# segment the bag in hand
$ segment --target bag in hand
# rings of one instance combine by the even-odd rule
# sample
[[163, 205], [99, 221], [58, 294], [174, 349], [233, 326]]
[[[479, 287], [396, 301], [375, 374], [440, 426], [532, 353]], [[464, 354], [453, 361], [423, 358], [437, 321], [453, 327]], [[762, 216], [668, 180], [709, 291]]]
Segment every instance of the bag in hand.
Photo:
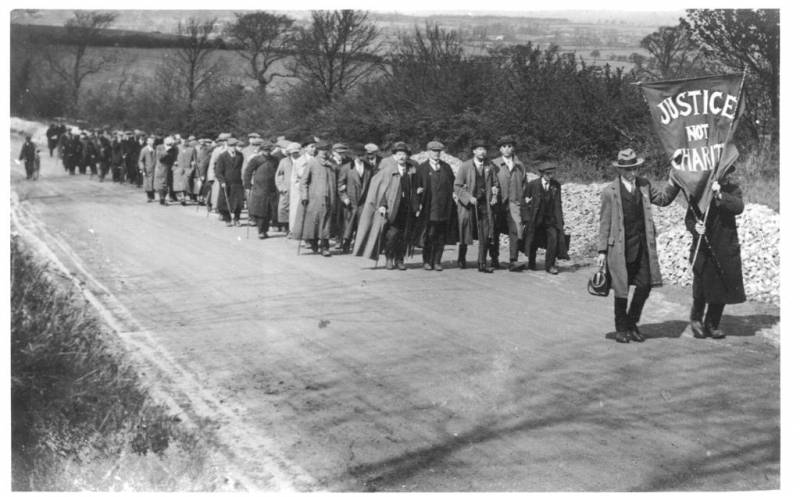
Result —
[[610, 275], [608, 272], [605, 261], [604, 261], [600, 268], [591, 277], [587, 285], [587, 289], [589, 294], [597, 296], [608, 296], [610, 291], [611, 279]]

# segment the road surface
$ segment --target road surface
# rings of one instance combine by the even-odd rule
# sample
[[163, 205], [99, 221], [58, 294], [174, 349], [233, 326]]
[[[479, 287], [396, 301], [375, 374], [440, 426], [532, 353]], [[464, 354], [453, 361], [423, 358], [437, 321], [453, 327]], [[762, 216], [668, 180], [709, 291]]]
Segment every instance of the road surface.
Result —
[[[215, 428], [219, 454], [238, 487], [246, 490], [515, 491], [746, 490], [779, 488], [780, 451], [779, 350], [772, 330], [778, 326], [779, 308], [751, 302], [730, 307], [721, 323], [730, 335], [724, 340], [696, 340], [686, 330], [691, 291], [670, 286], [653, 291], [643, 315], [644, 344], [613, 342], [612, 299], [589, 296], [584, 287], [592, 269], [571, 267], [554, 276], [541, 272], [484, 274], [455, 268], [453, 247], [447, 247], [445, 272], [424, 272], [418, 255], [406, 272], [373, 269], [372, 261], [351, 256], [296, 255], [296, 243], [278, 236], [258, 241], [254, 229], [230, 228], [192, 206], [147, 204], [141, 189], [65, 174], [60, 164], [45, 156], [40, 181], [25, 181], [23, 167], [11, 165], [11, 229], [34, 241], [82, 282], [87, 296], [130, 349], [152, 391], [191, 425]], [[12, 159], [22, 143], [13, 136]]]

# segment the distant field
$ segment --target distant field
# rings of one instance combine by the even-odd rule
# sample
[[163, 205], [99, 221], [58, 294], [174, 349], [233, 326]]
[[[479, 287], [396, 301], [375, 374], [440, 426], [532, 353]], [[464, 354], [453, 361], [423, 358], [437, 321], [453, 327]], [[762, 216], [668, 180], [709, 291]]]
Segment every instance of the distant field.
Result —
[[[169, 49], [120, 48], [101, 47], [90, 49], [90, 53], [107, 52], [116, 52], [119, 60], [114, 64], [110, 64], [101, 72], [87, 78], [85, 88], [89, 90], [98, 90], [107, 85], [118, 85], [123, 78], [136, 86], [140, 85], [152, 79]], [[227, 69], [227, 75], [237, 82], [247, 86], [255, 86], [256, 82], [246, 74], [247, 66], [243, 58], [233, 51], [223, 50], [217, 50], [212, 56], [213, 61], [222, 63]], [[288, 85], [288, 78], [276, 78], [270, 88], [278, 90]], [[285, 63], [277, 62], [272, 72], [287, 72]]]
[[[101, 48], [91, 48], [89, 52], [116, 52], [118, 56], [118, 63], [107, 65], [104, 71], [86, 78], [85, 89], [97, 91], [109, 85], [117, 86], [124, 79], [136, 87], [145, 83], [153, 78], [168, 49], [122, 48]], [[227, 73], [233, 80], [246, 86], [252, 87], [256, 85], [255, 80], [248, 76], [246, 62], [236, 52], [228, 50], [218, 50], [213, 55], [213, 60], [221, 62], [227, 67]], [[573, 51], [589, 64], [595, 63], [602, 66], [608, 63], [614, 68], [621, 67], [625, 70], [632, 68], [633, 64], [625, 61], [609, 60], [609, 56], [629, 55], [636, 50], [623, 48], [599, 50], [601, 54], [596, 60], [589, 55], [593, 49], [587, 48]], [[286, 88], [292, 82], [293, 78], [276, 78], [270, 86], [271, 91], [279, 91]], [[289, 60], [276, 63], [271, 72], [286, 73]]]

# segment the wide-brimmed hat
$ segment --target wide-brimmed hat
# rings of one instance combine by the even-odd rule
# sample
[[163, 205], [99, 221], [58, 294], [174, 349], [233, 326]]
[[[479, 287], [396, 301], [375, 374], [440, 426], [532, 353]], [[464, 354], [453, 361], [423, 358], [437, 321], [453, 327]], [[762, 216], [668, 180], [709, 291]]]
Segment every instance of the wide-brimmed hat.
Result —
[[433, 151], [440, 151], [444, 149], [444, 145], [440, 142], [435, 140], [431, 141], [427, 144], [427, 149]]
[[616, 167], [622, 168], [626, 168], [637, 167], [644, 163], [644, 158], [637, 157], [636, 152], [630, 148], [619, 151], [616, 161], [612, 161], [612, 165]]
[[405, 142], [399, 141], [394, 143], [393, 144], [391, 148], [391, 153], [393, 154], [397, 152], [398, 151], [404, 151], [408, 154], [411, 154], [410, 150], [408, 146]]
[[497, 144], [498, 147], [502, 147], [503, 145], [510, 144], [514, 146], [516, 146], [516, 142], [514, 138], [512, 136], [508, 135], [504, 135], [499, 138]]
[[549, 160], [543, 160], [536, 163], [535, 166], [537, 170], [541, 173], [542, 172], [555, 170], [558, 166], [556, 162]]

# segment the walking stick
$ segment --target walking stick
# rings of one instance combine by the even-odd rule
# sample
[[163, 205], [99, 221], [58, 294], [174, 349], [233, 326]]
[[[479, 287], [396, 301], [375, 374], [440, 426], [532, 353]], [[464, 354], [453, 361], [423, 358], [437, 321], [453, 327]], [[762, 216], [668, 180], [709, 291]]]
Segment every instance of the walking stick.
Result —
[[230, 218], [233, 213], [232, 212], [227, 193], [227, 184], [220, 184], [228, 209], [228, 214]]
[[[298, 238], [297, 256], [298, 254], [299, 256], [301, 248], [303, 239], [302, 240], [302, 235], [304, 231], [304, 227], [307, 211], [307, 204], [302, 206], [303, 208], [303, 214], [301, 218], [301, 223]], [[301, 202], [302, 204], [302, 199]]]
[[[381, 245], [383, 234], [383, 229], [386, 224], [382, 222], [378, 229], [377, 251], [374, 268], [376, 269], [378, 266], [381, 250]], [[382, 214], [380, 218], [384, 219]]]
[[[709, 251], [709, 255], [719, 275], [723, 285], [728, 291], [729, 289], [725, 278], [725, 274], [708, 239], [707, 234], [704, 233], [698, 241], [698, 245], [695, 258], [699, 252], [699, 245], [704, 241]], [[693, 215], [698, 222], [701, 216], [700, 215], [699, 210], [695, 202], [691, 200], [684, 190], [684, 195]], [[692, 268], [693, 273], [695, 273], [696, 269], [693, 261]], [[709, 209], [710, 211], [710, 204]]]

